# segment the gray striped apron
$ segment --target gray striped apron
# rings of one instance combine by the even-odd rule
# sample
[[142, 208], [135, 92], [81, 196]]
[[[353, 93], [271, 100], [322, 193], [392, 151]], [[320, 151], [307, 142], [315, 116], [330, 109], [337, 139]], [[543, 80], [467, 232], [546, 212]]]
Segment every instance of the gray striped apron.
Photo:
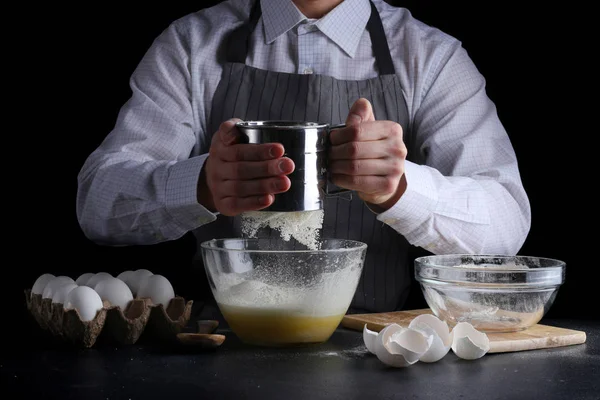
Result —
[[[260, 4], [257, 0], [251, 12], [249, 23], [231, 33], [227, 47], [227, 61], [213, 99], [209, 127], [211, 132], [216, 132], [223, 121], [235, 117], [245, 120], [298, 120], [335, 124], [344, 123], [351, 106], [359, 97], [367, 98], [372, 104], [376, 120], [392, 120], [398, 122], [406, 133], [408, 129], [408, 112], [399, 81], [395, 73], [381, 19], [375, 6], [371, 3], [372, 12], [367, 26], [373, 45], [379, 76], [371, 79], [354, 81], [337, 79], [327, 76], [312, 74], [308, 75], [272, 72], [251, 67], [245, 64], [249, 36], [256, 27], [261, 15]], [[400, 309], [405, 302], [411, 278], [407, 251], [410, 246], [405, 238], [388, 226], [377, 220], [375, 215], [356, 194], [351, 199], [340, 197], [327, 198], [324, 204], [324, 216], [322, 236], [357, 240], [369, 244], [363, 272], [349, 312], [379, 312]], [[239, 217], [233, 218], [219, 215], [216, 221], [193, 231], [198, 243], [215, 238], [242, 237]], [[200, 246], [195, 261], [201, 263]], [[207, 153], [209, 148], [204, 148], [201, 153]]]

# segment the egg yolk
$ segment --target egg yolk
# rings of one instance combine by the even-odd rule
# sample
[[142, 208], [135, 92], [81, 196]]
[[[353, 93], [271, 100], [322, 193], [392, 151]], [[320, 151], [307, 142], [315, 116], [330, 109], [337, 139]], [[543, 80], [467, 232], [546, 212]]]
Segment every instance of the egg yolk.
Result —
[[338, 326], [345, 314], [325, 316], [313, 316], [299, 313], [292, 310], [254, 308], [234, 306], [219, 304], [220, 309], [225, 319], [234, 333], [245, 343], [264, 346], [284, 346], [326, 342]]

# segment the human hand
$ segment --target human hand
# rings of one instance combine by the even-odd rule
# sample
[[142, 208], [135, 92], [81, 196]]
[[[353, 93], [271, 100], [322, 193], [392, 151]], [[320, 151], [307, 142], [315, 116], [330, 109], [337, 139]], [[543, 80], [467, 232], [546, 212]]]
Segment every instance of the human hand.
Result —
[[199, 181], [198, 198], [199, 202], [211, 211], [217, 211], [226, 216], [234, 216], [244, 212], [258, 210], [268, 207], [273, 203], [275, 194], [287, 191], [291, 185], [290, 179], [286, 175], [290, 174], [295, 168], [293, 161], [287, 157], [283, 157], [284, 149], [282, 145], [277, 143], [259, 144], [246, 144], [240, 143], [240, 134], [235, 125], [240, 119], [232, 119], [222, 123], [212, 139], [209, 155], [203, 167]]
[[359, 197], [366, 202], [377, 212], [385, 211], [398, 201], [406, 189], [406, 181], [404, 175], [404, 164], [407, 152], [403, 139], [402, 127], [397, 123], [390, 121], [376, 121], [369, 101], [361, 97], [354, 103], [349, 112], [346, 122], [346, 127], [332, 131], [330, 135], [331, 147], [329, 155], [329, 168], [332, 182], [336, 185], [343, 188], [356, 191]]

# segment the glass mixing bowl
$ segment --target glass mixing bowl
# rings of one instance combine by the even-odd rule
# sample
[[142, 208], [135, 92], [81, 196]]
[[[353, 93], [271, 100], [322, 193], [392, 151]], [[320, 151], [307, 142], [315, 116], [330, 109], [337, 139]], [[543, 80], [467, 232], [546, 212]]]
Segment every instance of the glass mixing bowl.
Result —
[[524, 256], [474, 255], [435, 255], [415, 258], [415, 276], [420, 285], [427, 303], [434, 314], [452, 326], [460, 322], [469, 322], [478, 330], [486, 332], [507, 332], [524, 330], [538, 323], [553, 304], [559, 288], [564, 281], [566, 265], [563, 261], [547, 258]]
[[245, 343], [266, 346], [286, 346], [326, 342], [338, 326], [347, 311], [356, 290], [364, 264], [367, 245], [357, 241], [338, 239], [322, 240], [318, 250], [298, 250], [282, 239], [215, 239], [201, 243], [201, 251], [210, 287], [220, 310], [232, 331]]

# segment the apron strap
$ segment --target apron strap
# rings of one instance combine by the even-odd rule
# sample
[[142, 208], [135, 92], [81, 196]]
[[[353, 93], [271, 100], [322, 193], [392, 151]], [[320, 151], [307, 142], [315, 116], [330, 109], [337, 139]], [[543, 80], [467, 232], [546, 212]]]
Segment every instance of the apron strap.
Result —
[[[392, 60], [386, 36], [380, 16], [374, 4], [370, 0], [371, 8], [371, 14], [366, 26], [367, 30], [369, 31], [376, 60], [380, 75], [395, 74], [395, 69]], [[257, 25], [262, 13], [260, 4], [260, 0], [256, 0], [251, 10], [249, 22], [239, 27], [230, 34], [227, 49], [227, 61], [237, 63], [245, 63], [248, 52], [250, 37]]]
[[378, 11], [372, 1], [371, 4], [371, 14], [367, 24], [367, 28], [370, 34], [372, 45], [380, 75], [395, 74], [395, 70], [382, 22]]
[[249, 22], [242, 25], [231, 33], [228, 39], [227, 52], [227, 62], [241, 63], [244, 65], [248, 52], [250, 37], [256, 26], [262, 14], [260, 4], [260, 0], [256, 0], [251, 10]]

